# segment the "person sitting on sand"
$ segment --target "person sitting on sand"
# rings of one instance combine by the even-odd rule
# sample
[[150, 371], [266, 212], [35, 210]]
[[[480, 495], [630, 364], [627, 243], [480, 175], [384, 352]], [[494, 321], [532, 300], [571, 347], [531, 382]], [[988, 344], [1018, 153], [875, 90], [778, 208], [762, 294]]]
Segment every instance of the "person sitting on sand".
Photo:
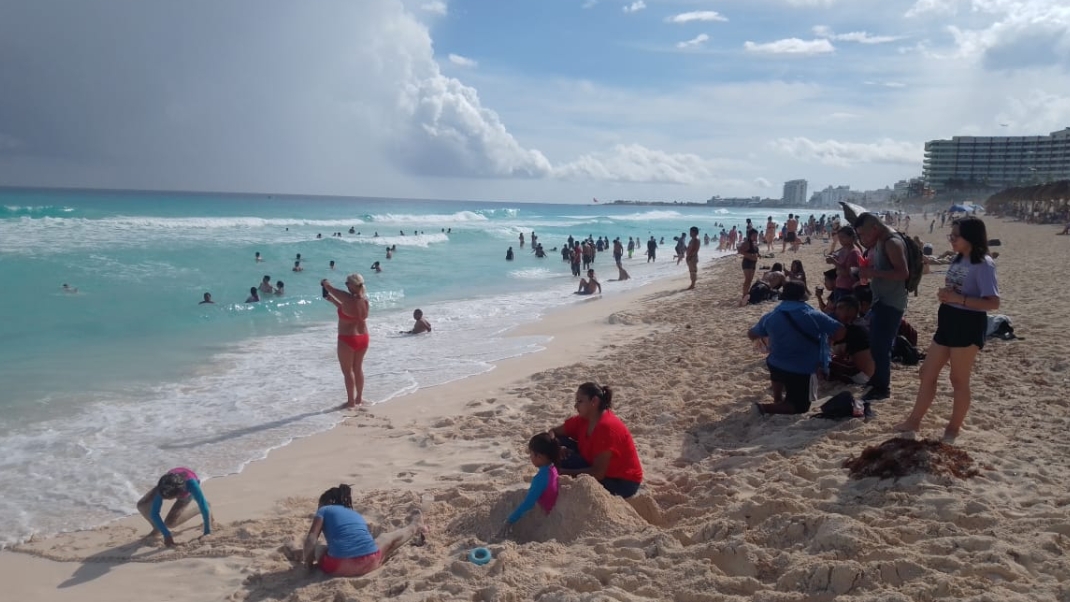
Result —
[[595, 276], [595, 271], [592, 269], [587, 269], [587, 279], [581, 278], [578, 289], [575, 294], [584, 295], [591, 295], [595, 293], [602, 294], [601, 286]]
[[771, 269], [762, 276], [760, 281], [768, 285], [770, 289], [775, 291], [780, 290], [788, 278], [781, 263], [774, 263]]
[[498, 536], [502, 536], [514, 524], [537, 505], [547, 514], [555, 507], [559, 490], [559, 476], [556, 464], [560, 459], [561, 449], [554, 435], [550, 433], [540, 433], [530, 438], [528, 446], [529, 456], [531, 463], [539, 469], [531, 482], [527, 495], [523, 501], [507, 518]]
[[[208, 536], [211, 532], [211, 516], [210, 507], [203, 494], [198, 476], [191, 469], [179, 467], [170, 470], [158, 480], [157, 485], [144, 495], [137, 504], [137, 508], [141, 515], [152, 524], [154, 528], [150, 536], [158, 533], [163, 535], [165, 546], [170, 547], [175, 545], [173, 535], [169, 529], [177, 526], [193, 518], [199, 510], [203, 523], [203, 535]], [[176, 500], [165, 519], [161, 520], [160, 513], [164, 500]], [[191, 500], [196, 502], [196, 508], [190, 505]]]
[[[421, 544], [426, 532], [419, 510], [413, 514], [408, 525], [402, 529], [382, 534], [373, 540], [364, 517], [353, 509], [350, 486], [343, 484], [323, 492], [319, 500], [319, 506], [304, 542], [302, 560], [310, 571], [316, 562], [323, 572], [331, 576], [342, 577], [357, 577], [371, 572], [378, 568], [403, 545], [416, 538], [416, 544]], [[327, 541], [327, 546], [317, 544], [321, 532]]]
[[[836, 294], [837, 269], [828, 269], [823, 274], [823, 286], [816, 288], [816, 297], [819, 308], [822, 312], [832, 315], [836, 308], [834, 295]], [[826, 290], [830, 291], [829, 299], [826, 300], [823, 295]]]
[[832, 341], [832, 356], [829, 372], [829, 380], [837, 380], [850, 384], [864, 384], [872, 375], [875, 368], [869, 346], [868, 329], [858, 322], [859, 316], [859, 303], [857, 299], [849, 295], [839, 299], [836, 303], [836, 318], [845, 328], [844, 337]]
[[625, 498], [632, 497], [639, 490], [643, 477], [643, 471], [631, 433], [624, 424], [612, 411], [612, 390], [608, 387], [602, 387], [591, 381], [580, 385], [575, 394], [575, 407], [577, 414], [549, 431], [562, 447], [562, 458], [558, 464], [560, 474], [570, 476], [585, 474], [593, 476], [611, 494]]
[[751, 340], [768, 340], [768, 356], [766, 361], [772, 384], [774, 403], [755, 404], [759, 414], [799, 414], [809, 411], [811, 403], [811, 379], [818, 370], [826, 371], [829, 352], [828, 338], [838, 339], [844, 336], [845, 328], [835, 319], [819, 311], [806, 303], [808, 295], [803, 284], [796, 281], [788, 281], [783, 288], [780, 304], [771, 312], [766, 314], [746, 333]]
[[432, 330], [431, 323], [425, 318], [421, 309], [415, 309], [413, 313], [413, 317], [415, 323], [412, 329], [408, 331], [401, 331], [401, 334], [411, 334], [430, 333]]

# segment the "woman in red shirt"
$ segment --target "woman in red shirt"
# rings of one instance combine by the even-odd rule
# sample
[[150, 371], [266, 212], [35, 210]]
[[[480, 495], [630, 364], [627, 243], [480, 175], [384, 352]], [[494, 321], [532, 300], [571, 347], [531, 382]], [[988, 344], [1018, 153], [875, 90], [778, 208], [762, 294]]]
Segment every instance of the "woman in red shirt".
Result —
[[575, 394], [576, 415], [550, 431], [567, 450], [559, 464], [559, 474], [572, 476], [589, 474], [599, 481], [611, 494], [626, 498], [633, 496], [639, 489], [643, 476], [642, 468], [631, 433], [623, 423], [612, 411], [612, 392], [609, 387], [602, 387], [592, 382], [587, 382], [579, 386]]

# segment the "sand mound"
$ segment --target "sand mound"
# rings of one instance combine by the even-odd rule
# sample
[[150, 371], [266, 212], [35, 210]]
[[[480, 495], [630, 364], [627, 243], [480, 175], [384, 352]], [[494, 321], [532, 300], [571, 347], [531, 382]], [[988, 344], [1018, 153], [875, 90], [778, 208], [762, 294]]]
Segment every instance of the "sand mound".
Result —
[[867, 446], [857, 458], [848, 459], [844, 464], [852, 478], [859, 479], [868, 477], [889, 478], [898, 478], [917, 473], [926, 473], [935, 475], [950, 476], [963, 479], [979, 475], [973, 460], [965, 451], [934, 440], [911, 440], [899, 438], [892, 438], [876, 446]]
[[[574, 479], [563, 476], [560, 482], [560, 493], [554, 509], [547, 515], [539, 508], [534, 509], [514, 525], [509, 537], [518, 543], [555, 541], [566, 544], [587, 537], [606, 538], [638, 533], [650, 526], [624, 499], [610, 495], [594, 478], [582, 476]], [[474, 506], [460, 513], [448, 526], [448, 533], [474, 537], [487, 541], [496, 533], [508, 516], [524, 499], [527, 490], [516, 490], [501, 494], [490, 494], [485, 503]]]

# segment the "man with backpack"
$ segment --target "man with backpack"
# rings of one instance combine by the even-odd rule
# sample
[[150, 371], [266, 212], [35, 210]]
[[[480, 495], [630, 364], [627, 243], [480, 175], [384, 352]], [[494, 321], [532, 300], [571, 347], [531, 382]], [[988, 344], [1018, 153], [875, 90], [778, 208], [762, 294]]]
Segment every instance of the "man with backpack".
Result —
[[[891, 353], [902, 319], [907, 307], [908, 283], [912, 276], [908, 259], [910, 241], [887, 225], [874, 213], [862, 213], [853, 224], [862, 245], [868, 249], [867, 264], [859, 269], [860, 278], [869, 280], [873, 296], [869, 326], [870, 345], [874, 364], [874, 372], [868, 383], [869, 389], [862, 398], [865, 403], [890, 398]], [[918, 284], [913, 281], [915, 291]]]

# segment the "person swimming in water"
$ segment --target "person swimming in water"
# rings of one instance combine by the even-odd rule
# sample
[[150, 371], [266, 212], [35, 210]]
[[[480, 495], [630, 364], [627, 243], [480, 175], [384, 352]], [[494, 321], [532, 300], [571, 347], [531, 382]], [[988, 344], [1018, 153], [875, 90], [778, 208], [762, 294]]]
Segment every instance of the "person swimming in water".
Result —
[[432, 329], [430, 322], [425, 318], [421, 309], [416, 309], [413, 313], [413, 317], [415, 323], [412, 329], [408, 331], [401, 331], [401, 334], [412, 334], [429, 333]]
[[300, 261], [295, 261], [294, 267], [292, 269], [293, 272], [299, 272], [303, 271], [303, 267], [300, 265]]
[[258, 291], [256, 287], [250, 287], [250, 295], [246, 299], [245, 303], [255, 303], [260, 301]]
[[203, 300], [198, 304], [214, 304], [214, 301], [212, 301], [211, 293], [206, 291], [203, 295]]
[[79, 290], [75, 287], [70, 287], [69, 284], [65, 283], [62, 286], [62, 291], [69, 294], [76, 294]]
[[280, 280], [276, 282], [275, 291], [275, 295], [280, 296], [284, 295], [284, 282]]
[[259, 291], [269, 294], [275, 292], [271, 284], [271, 275], [264, 275], [261, 282], [259, 286]]
[[[137, 508], [141, 515], [153, 525], [153, 530], [149, 537], [162, 533], [166, 547], [176, 546], [170, 529], [176, 527], [194, 517], [198, 509], [203, 521], [203, 536], [210, 535], [212, 522], [210, 507], [203, 494], [198, 476], [191, 469], [180, 467], [170, 470], [159, 479], [156, 485], [139, 500]], [[161, 520], [160, 514], [164, 500], [176, 500], [165, 518]], [[191, 505], [190, 501], [196, 502], [196, 509]]]
[[381, 261], [376, 261], [371, 265], [370, 269], [377, 273], [381, 273], [382, 272], [382, 268], [380, 262]]
[[332, 286], [327, 279], [321, 280], [321, 286], [324, 290], [326, 299], [336, 306], [338, 318], [337, 355], [344, 377], [347, 396], [346, 407], [352, 408], [362, 404], [364, 383], [363, 361], [369, 346], [369, 332], [366, 322], [370, 310], [363, 276], [354, 272], [345, 279], [345, 291]]
[[591, 295], [596, 293], [601, 294], [602, 290], [600, 284], [596, 278], [594, 269], [587, 269], [587, 279], [581, 278], [578, 289], [575, 294], [584, 295]]

